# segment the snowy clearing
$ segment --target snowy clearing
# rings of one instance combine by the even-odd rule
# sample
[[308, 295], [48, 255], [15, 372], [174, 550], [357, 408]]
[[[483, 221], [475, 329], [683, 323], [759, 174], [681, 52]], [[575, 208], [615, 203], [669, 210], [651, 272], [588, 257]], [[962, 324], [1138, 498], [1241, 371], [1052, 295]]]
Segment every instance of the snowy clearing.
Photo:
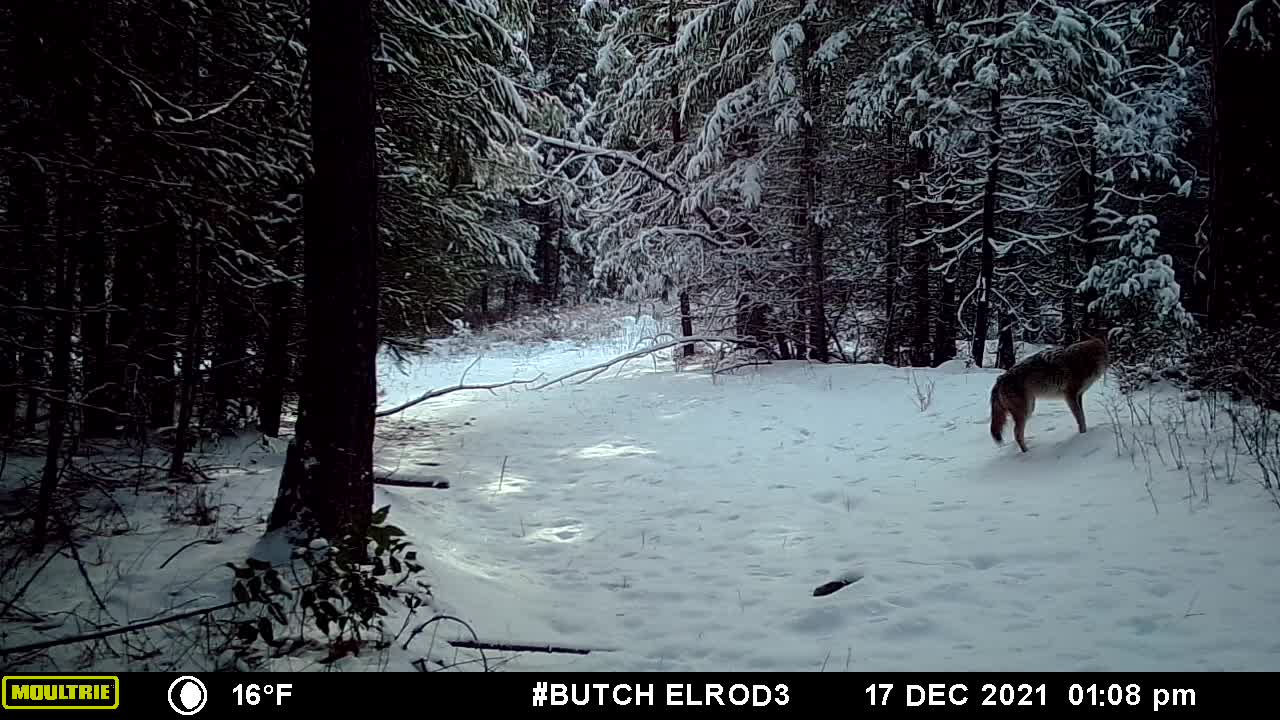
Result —
[[[713, 377], [700, 370], [671, 371], [669, 359], [643, 358], [584, 383], [449, 394], [383, 420], [375, 449], [380, 473], [401, 480], [448, 480], [446, 490], [379, 486], [376, 497], [419, 550], [439, 611], [465, 619], [484, 643], [582, 648], [590, 654], [489, 652], [486, 660], [507, 670], [1263, 670], [1280, 668], [1280, 639], [1271, 617], [1280, 597], [1279, 511], [1245, 457], [1230, 465], [1225, 422], [1209, 429], [1207, 404], [1158, 387], [1124, 400], [1111, 379], [1085, 396], [1091, 432], [1079, 436], [1064, 404], [1042, 401], [1028, 428], [1029, 454], [993, 444], [988, 434], [988, 392], [997, 372], [952, 364], [936, 370], [788, 362]], [[77, 562], [55, 559], [17, 605], [5, 646], [91, 631], [83, 618], [120, 625], [226, 600], [230, 572], [222, 563], [251, 555], [279, 561], [287, 552], [278, 538], [261, 536], [284, 452], [245, 440], [204, 457], [216, 481], [206, 486], [150, 487], [113, 495], [128, 519], [83, 560], [103, 606], [88, 592]], [[629, 319], [588, 342], [442, 342], [440, 354], [383, 370], [382, 407], [404, 402], [427, 389], [457, 384], [553, 377], [650, 343], [655, 327]], [[445, 642], [472, 638], [459, 624], [439, 623], [405, 651], [399, 643], [387, 658], [342, 661], [404, 669], [428, 653], [449, 665], [462, 653]], [[201, 664], [197, 644], [171, 631], [147, 634], [136, 655], [154, 651], [185, 667]], [[182, 516], [203, 503], [216, 509], [214, 521], [201, 527]], [[97, 656], [93, 668], [138, 667], [140, 660]], [[834, 580], [850, 584], [820, 597], [813, 590]], [[17, 585], [36, 569], [30, 562], [7, 585]]]

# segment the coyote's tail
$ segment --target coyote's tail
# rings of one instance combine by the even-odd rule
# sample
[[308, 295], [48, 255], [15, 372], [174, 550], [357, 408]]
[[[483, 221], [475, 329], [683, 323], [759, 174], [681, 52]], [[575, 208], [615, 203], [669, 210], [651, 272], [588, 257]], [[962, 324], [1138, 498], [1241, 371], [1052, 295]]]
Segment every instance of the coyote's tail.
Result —
[[1003, 444], [1003, 439], [1002, 435], [1006, 420], [1007, 411], [1000, 399], [999, 386], [998, 384], [992, 388], [990, 399], [991, 405], [990, 431], [993, 439], [997, 444]]

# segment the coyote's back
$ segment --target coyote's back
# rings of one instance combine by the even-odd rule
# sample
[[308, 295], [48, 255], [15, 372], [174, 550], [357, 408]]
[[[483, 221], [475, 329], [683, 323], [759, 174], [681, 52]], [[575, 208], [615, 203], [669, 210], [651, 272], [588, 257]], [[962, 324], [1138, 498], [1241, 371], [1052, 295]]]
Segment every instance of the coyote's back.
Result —
[[1002, 443], [1006, 417], [1012, 415], [1015, 425], [1015, 438], [1022, 452], [1027, 452], [1024, 434], [1027, 419], [1032, 415], [1038, 397], [1066, 401], [1077, 422], [1079, 433], [1085, 433], [1087, 428], [1083, 407], [1083, 395], [1107, 370], [1109, 359], [1107, 346], [1104, 340], [1091, 338], [1067, 346], [1048, 349], [1024, 359], [1002, 374], [996, 381], [991, 392], [991, 434], [996, 443]]

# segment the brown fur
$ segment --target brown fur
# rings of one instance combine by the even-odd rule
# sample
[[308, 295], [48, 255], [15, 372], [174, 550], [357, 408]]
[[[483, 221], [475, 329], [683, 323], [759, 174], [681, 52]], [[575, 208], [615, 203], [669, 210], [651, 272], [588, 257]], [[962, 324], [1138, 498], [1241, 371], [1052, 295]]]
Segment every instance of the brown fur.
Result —
[[997, 444], [1003, 444], [1003, 433], [1007, 416], [1013, 416], [1015, 440], [1023, 453], [1028, 451], [1025, 439], [1026, 420], [1034, 413], [1036, 400], [1040, 398], [1062, 400], [1066, 402], [1076, 421], [1079, 433], [1086, 433], [1087, 427], [1083, 405], [1083, 395], [1106, 371], [1109, 361], [1108, 349], [1104, 339], [1090, 338], [1065, 347], [1051, 348], [1024, 359], [1002, 374], [996, 381], [991, 392], [991, 436]]

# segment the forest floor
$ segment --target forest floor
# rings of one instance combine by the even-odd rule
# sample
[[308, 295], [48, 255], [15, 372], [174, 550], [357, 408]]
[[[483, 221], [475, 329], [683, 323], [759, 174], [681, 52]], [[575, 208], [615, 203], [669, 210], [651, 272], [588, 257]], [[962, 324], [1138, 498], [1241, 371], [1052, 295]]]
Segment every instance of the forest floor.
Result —
[[[448, 489], [378, 486], [376, 501], [416, 547], [434, 596], [431, 609], [467, 622], [441, 622], [379, 659], [346, 660], [409, 669], [411, 661], [431, 655], [434, 666], [479, 670], [476, 653], [447, 643], [477, 637], [485, 643], [573, 648], [588, 653], [487, 651], [485, 662], [507, 670], [1272, 670], [1280, 668], [1280, 636], [1273, 618], [1280, 596], [1280, 510], [1250, 460], [1230, 449], [1230, 425], [1217, 409], [1160, 383], [1123, 397], [1112, 377], [1085, 396], [1090, 431], [1081, 436], [1063, 403], [1041, 402], [1029, 427], [1027, 455], [988, 437], [988, 392], [997, 372], [955, 361], [935, 370], [782, 362], [715, 375], [694, 367], [674, 370], [666, 356], [641, 358], [587, 381], [448, 394], [382, 420], [376, 449], [379, 475], [407, 481], [447, 480]], [[262, 532], [284, 453], [248, 437], [200, 458], [213, 482], [198, 486], [142, 487], [111, 492], [119, 527], [104, 527], [92, 546], [50, 562], [5, 617], [4, 646], [82, 633], [226, 600], [232, 560], [282, 557], [283, 542]], [[511, 328], [438, 342], [429, 357], [383, 368], [379, 404], [387, 408], [434, 387], [554, 377], [646, 345], [653, 323], [621, 315], [595, 318], [570, 332]], [[200, 640], [173, 630], [139, 632], [128, 652], [199, 668]], [[58, 655], [28, 655], [24, 666], [140, 667], [140, 661], [69, 645]], [[37, 571], [34, 558], [4, 580], [4, 599]], [[849, 584], [827, 595], [813, 590], [832, 581]]]

